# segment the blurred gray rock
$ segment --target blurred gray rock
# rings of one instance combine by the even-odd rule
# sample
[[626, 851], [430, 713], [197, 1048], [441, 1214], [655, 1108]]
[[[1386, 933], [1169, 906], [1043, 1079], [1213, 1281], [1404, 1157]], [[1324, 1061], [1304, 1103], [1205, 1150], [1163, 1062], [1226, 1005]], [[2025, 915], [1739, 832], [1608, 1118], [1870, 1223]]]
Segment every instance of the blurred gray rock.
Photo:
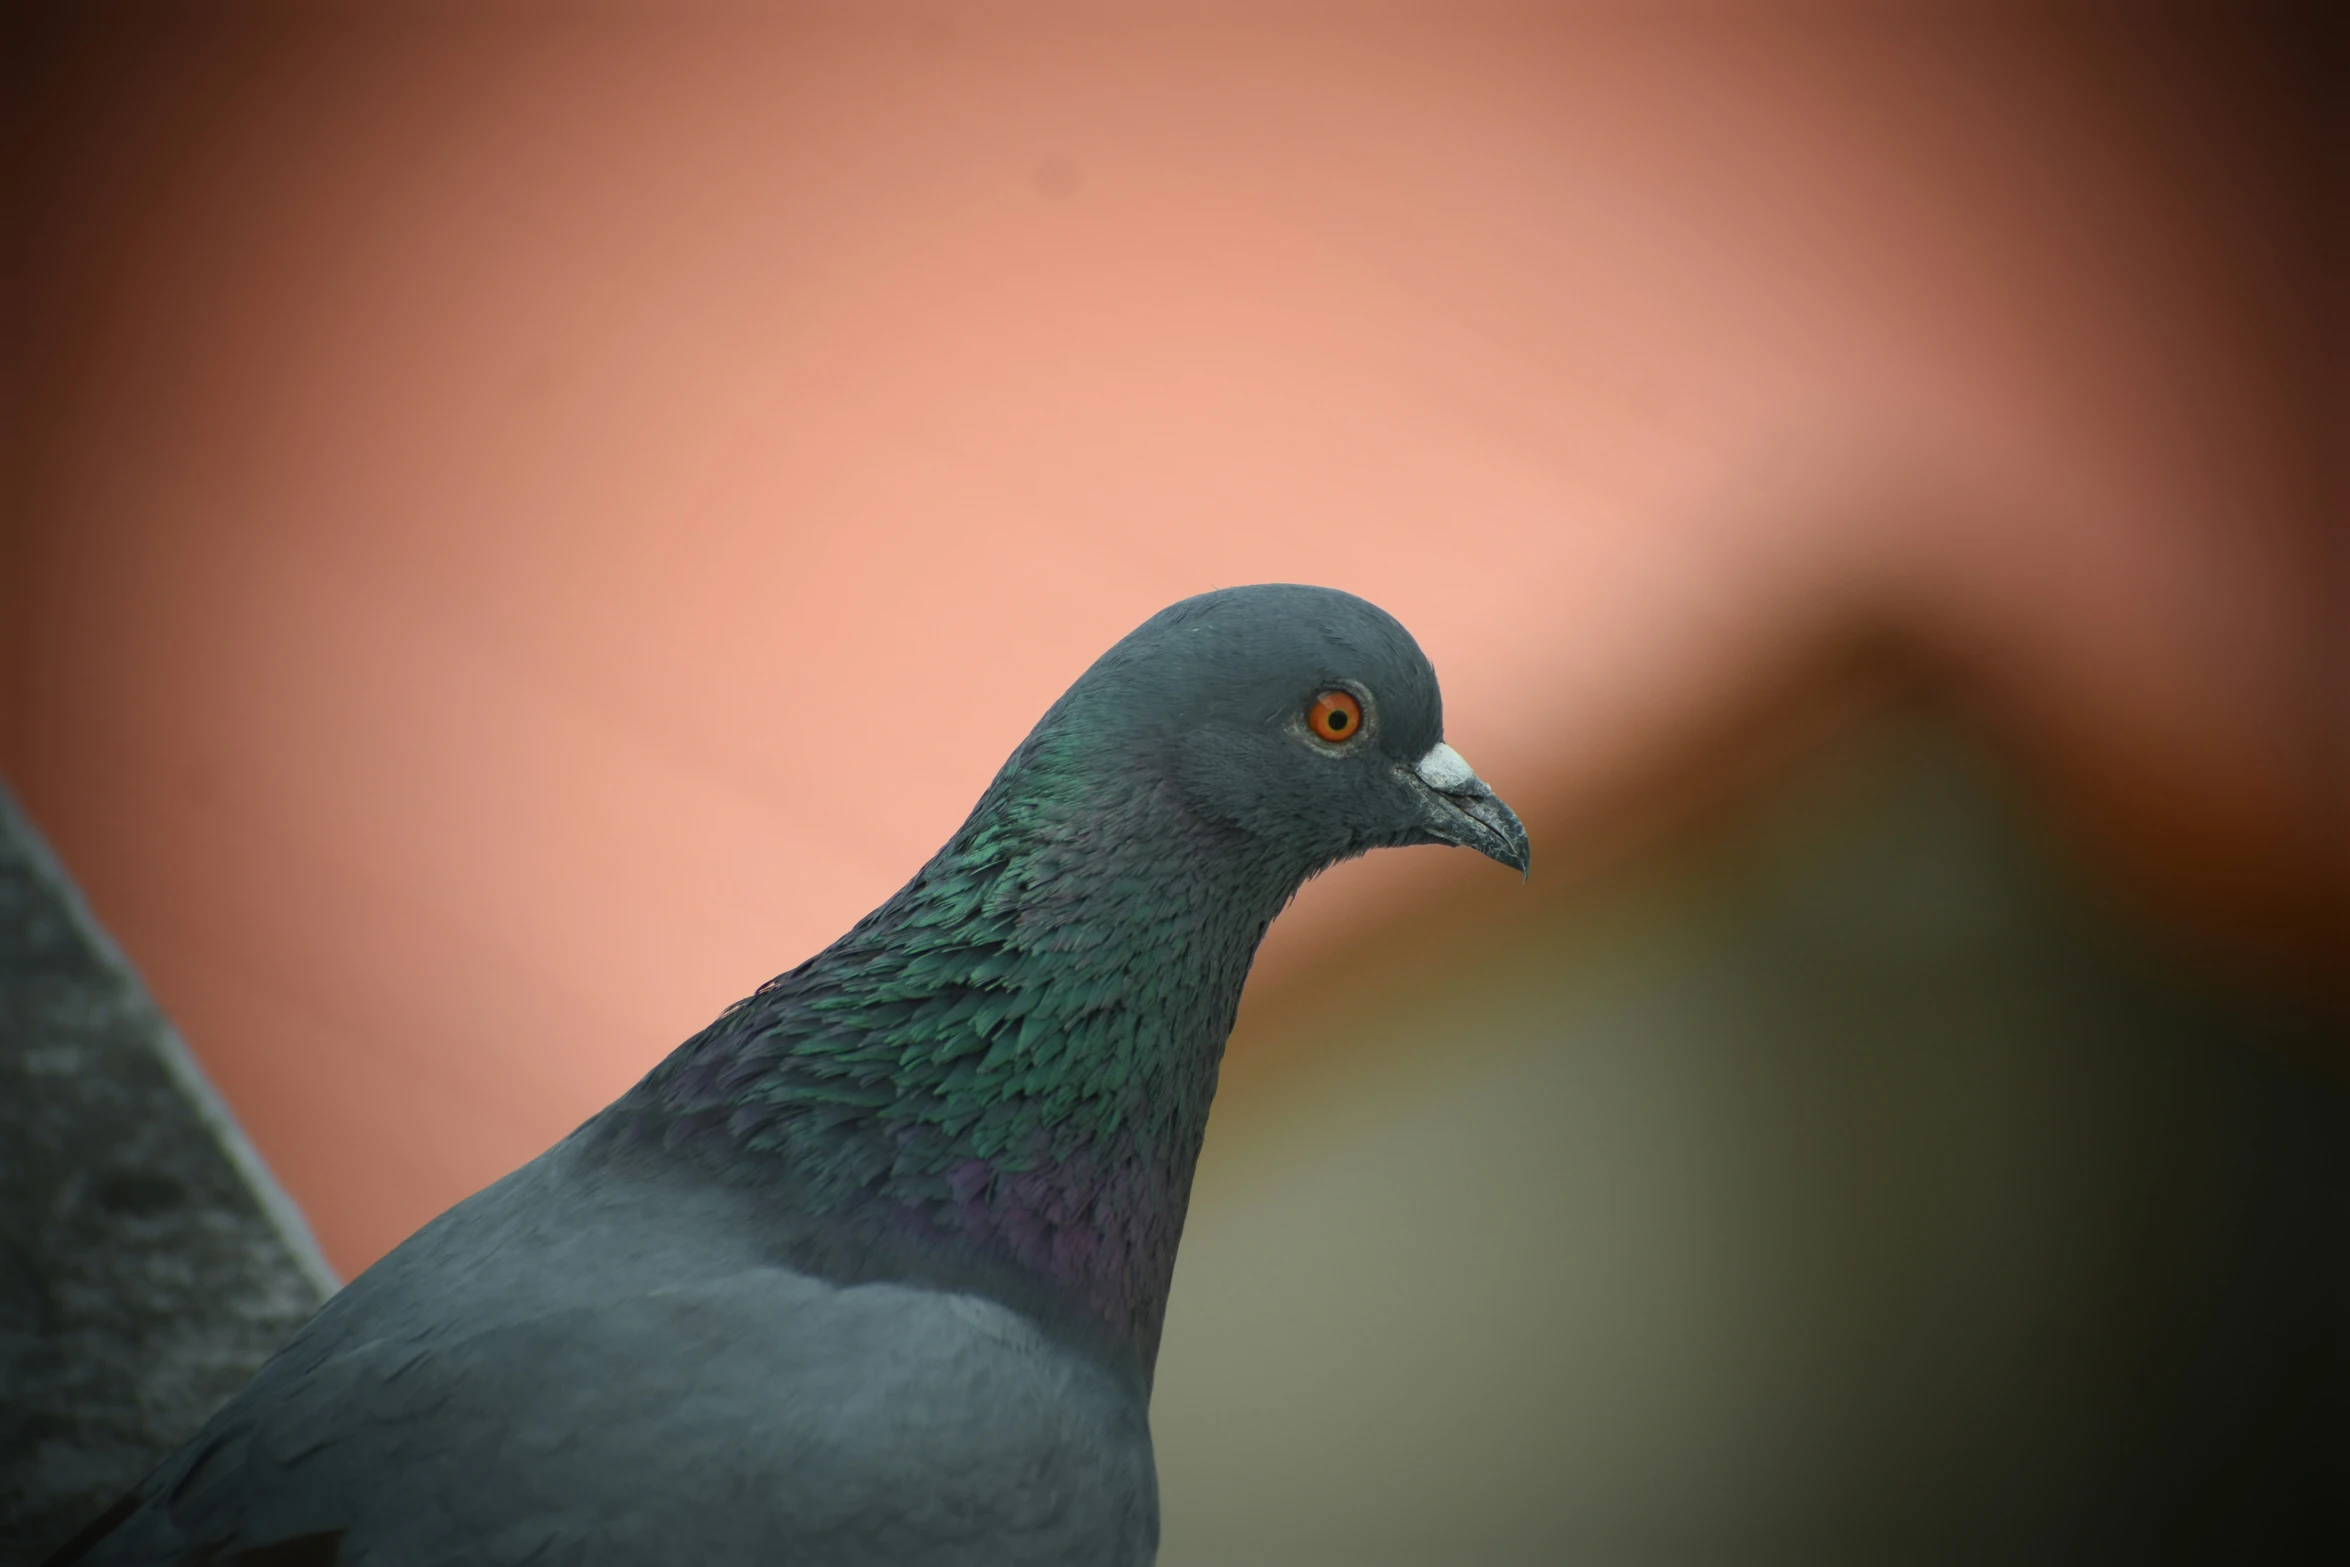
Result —
[[236, 1129], [178, 1039], [13, 802], [0, 790], [0, 1564], [38, 1562], [190, 1435], [320, 1303], [334, 1283], [298, 1215]]

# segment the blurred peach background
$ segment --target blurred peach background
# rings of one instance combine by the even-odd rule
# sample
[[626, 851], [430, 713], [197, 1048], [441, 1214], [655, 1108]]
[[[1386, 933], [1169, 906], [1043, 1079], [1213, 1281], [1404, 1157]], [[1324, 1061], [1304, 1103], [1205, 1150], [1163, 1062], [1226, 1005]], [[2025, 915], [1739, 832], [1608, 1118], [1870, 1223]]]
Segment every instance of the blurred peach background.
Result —
[[[347, 1273], [582, 1119], [726, 1003], [825, 943], [926, 858], [1035, 716], [1102, 647], [1166, 601], [1236, 581], [1323, 581], [1380, 601], [1418, 634], [1446, 681], [1449, 738], [1529, 816], [1541, 879], [1601, 852], [1578, 802], [1659, 784], [1696, 716], [1850, 627], [1888, 627], [1958, 674], [2092, 859], [2200, 950], [2287, 987], [2323, 971], [2345, 803], [2327, 754], [2350, 720], [2328, 618], [2350, 585], [2328, 524], [2317, 111], [2288, 33], [2167, 21], [1469, 8], [601, 10], [416, 8], [338, 12], [133, 8], [27, 26], [0, 706], [0, 765]], [[1261, 989], [1439, 883], [1508, 894], [1432, 852], [1345, 868], [1312, 887], [1266, 951]]]

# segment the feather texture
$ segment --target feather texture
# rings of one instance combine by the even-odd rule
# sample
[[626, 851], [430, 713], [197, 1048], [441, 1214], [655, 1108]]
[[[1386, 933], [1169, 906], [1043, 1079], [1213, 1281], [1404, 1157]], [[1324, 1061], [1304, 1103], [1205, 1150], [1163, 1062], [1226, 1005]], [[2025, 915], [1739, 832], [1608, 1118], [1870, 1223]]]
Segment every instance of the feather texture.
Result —
[[[959, 830], [904, 888], [817, 956], [759, 987], [550, 1152], [434, 1220], [335, 1297], [217, 1418], [55, 1561], [118, 1563], [1148, 1563], [1156, 1551], [1157, 1504], [1146, 1409], [1176, 1251], [1225, 1041], [1263, 931], [1308, 875], [1380, 844], [1471, 841], [1523, 868], [1523, 831], [1485, 791], [1471, 817], [1437, 799], [1414, 768], [1442, 738], [1435, 676], [1406, 632], [1376, 607], [1331, 590], [1266, 586], [1204, 595], [1165, 610], [1102, 656], [1014, 752]], [[1337, 746], [1303, 728], [1307, 706], [1338, 684], [1361, 702], [1362, 727]]]

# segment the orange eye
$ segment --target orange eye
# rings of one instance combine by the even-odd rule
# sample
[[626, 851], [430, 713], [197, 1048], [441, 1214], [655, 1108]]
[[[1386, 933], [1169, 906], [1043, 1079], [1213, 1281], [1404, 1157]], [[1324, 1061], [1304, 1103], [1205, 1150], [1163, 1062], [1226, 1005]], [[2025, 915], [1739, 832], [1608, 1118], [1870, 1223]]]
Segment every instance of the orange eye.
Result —
[[1336, 743], [1351, 739], [1361, 725], [1361, 711], [1357, 699], [1346, 690], [1334, 689], [1323, 693], [1312, 703], [1307, 713], [1308, 726], [1316, 737], [1327, 742]]

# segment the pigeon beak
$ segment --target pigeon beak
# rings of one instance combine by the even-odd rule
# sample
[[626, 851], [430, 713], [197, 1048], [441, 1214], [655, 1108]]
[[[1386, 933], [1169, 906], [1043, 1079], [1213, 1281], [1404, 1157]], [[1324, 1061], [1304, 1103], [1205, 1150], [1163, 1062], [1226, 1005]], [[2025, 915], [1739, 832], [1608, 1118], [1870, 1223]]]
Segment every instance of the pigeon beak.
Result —
[[1414, 764], [1413, 772], [1423, 791], [1423, 826], [1436, 841], [1474, 849], [1525, 874], [1530, 873], [1530, 848], [1527, 834], [1516, 816], [1450, 746], [1439, 742]]

